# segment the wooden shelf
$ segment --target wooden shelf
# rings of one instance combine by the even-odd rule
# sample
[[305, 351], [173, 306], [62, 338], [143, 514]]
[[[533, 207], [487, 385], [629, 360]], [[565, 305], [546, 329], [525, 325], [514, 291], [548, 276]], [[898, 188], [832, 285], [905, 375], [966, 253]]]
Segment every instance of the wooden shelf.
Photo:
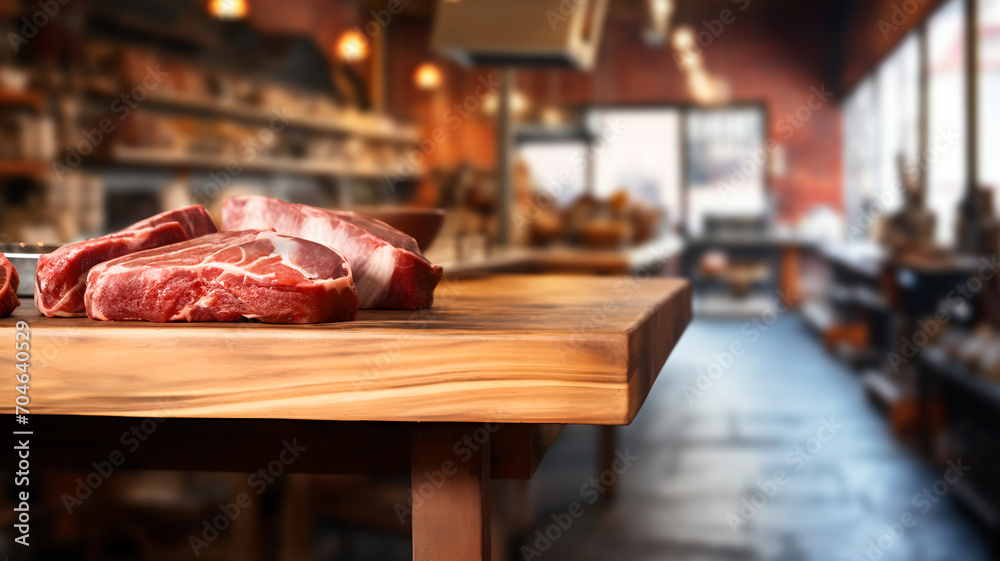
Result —
[[377, 179], [388, 177], [399, 178], [417, 178], [419, 174], [406, 175], [397, 173], [388, 173], [374, 166], [354, 166], [328, 161], [315, 161], [293, 158], [257, 157], [250, 161], [244, 161], [234, 157], [180, 153], [176, 151], [157, 148], [144, 148], [121, 146], [112, 148], [111, 163], [147, 167], [184, 167], [214, 170], [224, 170], [230, 165], [236, 162], [245, 171], [280, 173], [315, 176], [335, 176]]
[[918, 358], [932, 375], [961, 390], [965, 393], [988, 404], [1000, 412], [1000, 384], [986, 380], [976, 375], [963, 366], [949, 359], [941, 348], [930, 347], [923, 350]]
[[879, 370], [874, 368], [866, 370], [862, 376], [862, 382], [867, 392], [881, 405], [889, 409], [902, 399], [901, 391], [897, 384], [888, 376]]
[[[222, 116], [258, 122], [268, 122], [277, 114], [264, 108], [247, 104], [230, 102], [201, 97], [159, 92], [152, 90], [148, 92], [147, 103], [183, 110], [215, 114]], [[419, 133], [413, 127], [407, 127], [401, 130], [378, 130], [370, 125], [362, 122], [351, 122], [330, 116], [308, 115], [294, 115], [289, 118], [289, 124], [294, 127], [332, 134], [357, 136], [366, 139], [387, 142], [411, 144], [419, 141]], [[122, 93], [107, 87], [90, 86], [89, 90], [92, 94], [114, 98]], [[361, 114], [348, 119], [391, 122], [388, 117], [375, 114]]]
[[45, 98], [41, 93], [33, 91], [23, 91], [4, 89], [0, 89], [0, 105], [5, 106], [11, 106], [32, 107], [36, 109], [40, 109], [44, 108], [45, 102]]
[[25, 176], [42, 177], [47, 175], [49, 171], [49, 167], [47, 163], [43, 161], [31, 160], [8, 160], [0, 159], [0, 176], [8, 177], [11, 176]]

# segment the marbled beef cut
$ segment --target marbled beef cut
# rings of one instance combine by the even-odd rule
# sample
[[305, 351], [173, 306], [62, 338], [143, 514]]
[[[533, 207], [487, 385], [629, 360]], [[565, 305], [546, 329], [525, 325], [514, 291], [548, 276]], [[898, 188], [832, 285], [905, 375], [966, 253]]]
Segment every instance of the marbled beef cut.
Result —
[[269, 323], [313, 323], [354, 320], [358, 309], [358, 299], [350, 265], [341, 253], [320, 244], [278, 234], [272, 231], [247, 230], [212, 234], [172, 245], [130, 254], [95, 266], [88, 275], [85, 301], [88, 317], [100, 320], [144, 320], [156, 322], [181, 321], [234, 321], [242, 317], [256, 319]]
[[0, 252], [0, 318], [8, 317], [20, 304], [20, 302], [16, 295], [19, 284], [19, 278], [17, 270], [9, 260]]
[[36, 283], [34, 300], [37, 310], [49, 317], [79, 317], [84, 315], [84, 293], [87, 274], [92, 267], [102, 262], [138, 251], [171, 244], [189, 239], [182, 226], [174, 221], [157, 226], [135, 230], [127, 230], [64, 246], [51, 253], [40, 255], [35, 276]]
[[433, 292], [442, 275], [442, 268], [432, 264], [423, 256], [413, 238], [381, 221], [352, 212], [330, 210], [298, 204], [294, 204], [263, 196], [231, 197], [224, 202], [222, 217], [224, 230], [239, 230], [249, 228], [272, 228], [281, 234], [298, 237], [318, 242], [342, 252], [350, 262], [354, 272], [361, 308], [392, 309], [416, 309], [430, 307], [433, 302]]
[[83, 298], [88, 271], [95, 265], [133, 252], [163, 246], [217, 232], [217, 228], [206, 210], [198, 204], [175, 210], [167, 211], [141, 221], [121, 231], [104, 236], [63, 246], [54, 252], [40, 256], [35, 277], [35, 305], [45, 316], [78, 317], [85, 313]]

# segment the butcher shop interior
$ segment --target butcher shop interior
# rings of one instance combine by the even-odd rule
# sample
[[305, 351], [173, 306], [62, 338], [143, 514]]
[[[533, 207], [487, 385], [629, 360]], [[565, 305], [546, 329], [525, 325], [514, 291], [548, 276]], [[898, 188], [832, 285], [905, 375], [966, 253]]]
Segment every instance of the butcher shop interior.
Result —
[[1000, 554], [1000, 0], [0, 0], [0, 335], [4, 444], [0, 466], [0, 557], [12, 560], [366, 561], [371, 560], [986, 561]]

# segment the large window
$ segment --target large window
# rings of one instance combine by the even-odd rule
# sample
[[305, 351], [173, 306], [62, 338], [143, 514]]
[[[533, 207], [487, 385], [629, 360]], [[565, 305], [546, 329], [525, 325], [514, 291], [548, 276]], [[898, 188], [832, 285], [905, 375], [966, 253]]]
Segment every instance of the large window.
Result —
[[701, 234], [707, 216], [759, 216], [768, 213], [766, 187], [767, 154], [764, 149], [764, 115], [762, 109], [755, 108], [701, 109], [688, 111], [685, 118], [685, 140], [688, 199], [687, 206], [687, 229], [693, 235]]
[[554, 198], [559, 206], [566, 206], [586, 190], [586, 144], [582, 141], [558, 141], [556, 142], [532, 142], [523, 144], [520, 148], [519, 153], [530, 173], [534, 187]]
[[994, 190], [994, 211], [1000, 213], [1000, 0], [979, 0], [978, 11], [979, 20], [978, 24], [979, 68], [978, 122], [979, 144], [978, 148], [979, 178], [980, 183]]
[[966, 115], [965, 76], [965, 9], [963, 0], [950, 0], [931, 16], [927, 25], [929, 115], [927, 170], [927, 205], [937, 214], [936, 242], [949, 247], [955, 243], [957, 207], [964, 194], [967, 177], [965, 166], [966, 134], [965, 119]]
[[680, 178], [679, 113], [677, 109], [608, 109], [592, 110], [590, 117], [591, 122], [604, 131], [603, 141], [594, 160], [594, 193], [601, 197], [606, 197], [619, 190], [626, 190], [631, 197], [653, 206], [665, 209], [672, 225], [676, 224], [681, 213]]
[[878, 99], [875, 79], [867, 78], [854, 90], [847, 100], [845, 110], [845, 128], [843, 153], [844, 161], [844, 202], [846, 213], [847, 234], [849, 239], [864, 238], [874, 216], [880, 214], [882, 209], [873, 205], [876, 196], [879, 171], [878, 161], [879, 139]]
[[593, 140], [589, 145], [583, 141], [549, 141], [527, 142], [520, 146], [520, 156], [528, 166], [535, 186], [556, 197], [557, 204], [564, 207], [570, 204], [591, 186], [596, 197], [606, 198], [621, 190], [626, 191], [631, 199], [666, 211], [670, 226], [678, 225], [682, 212], [681, 182], [680, 109], [668, 108], [599, 108], [588, 111], [587, 125]]
[[[884, 210], [890, 212], [897, 210], [903, 204], [899, 170], [899, 157], [903, 158], [907, 165], [918, 164], [919, 114], [919, 85], [920, 57], [918, 36], [911, 34], [880, 66], [876, 75], [878, 125], [877, 162], [877, 182], [872, 200], [884, 204]], [[872, 209], [883, 209], [880, 205]]]

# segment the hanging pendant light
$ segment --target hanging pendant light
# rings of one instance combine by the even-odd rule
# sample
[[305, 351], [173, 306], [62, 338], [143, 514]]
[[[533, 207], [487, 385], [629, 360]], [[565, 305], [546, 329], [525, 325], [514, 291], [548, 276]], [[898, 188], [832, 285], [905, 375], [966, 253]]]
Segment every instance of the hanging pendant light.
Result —
[[208, 9], [209, 14], [218, 19], [223, 20], [235, 20], [244, 19], [248, 14], [248, 9], [247, 0], [209, 0]]
[[335, 43], [334, 51], [337, 59], [349, 63], [365, 60], [369, 55], [370, 48], [368, 40], [362, 33], [355, 29], [351, 29], [343, 32]]
[[424, 62], [418, 66], [414, 73], [414, 83], [419, 89], [426, 90], [434, 90], [440, 87], [443, 81], [443, 76], [441, 70], [436, 64], [429, 62]]

